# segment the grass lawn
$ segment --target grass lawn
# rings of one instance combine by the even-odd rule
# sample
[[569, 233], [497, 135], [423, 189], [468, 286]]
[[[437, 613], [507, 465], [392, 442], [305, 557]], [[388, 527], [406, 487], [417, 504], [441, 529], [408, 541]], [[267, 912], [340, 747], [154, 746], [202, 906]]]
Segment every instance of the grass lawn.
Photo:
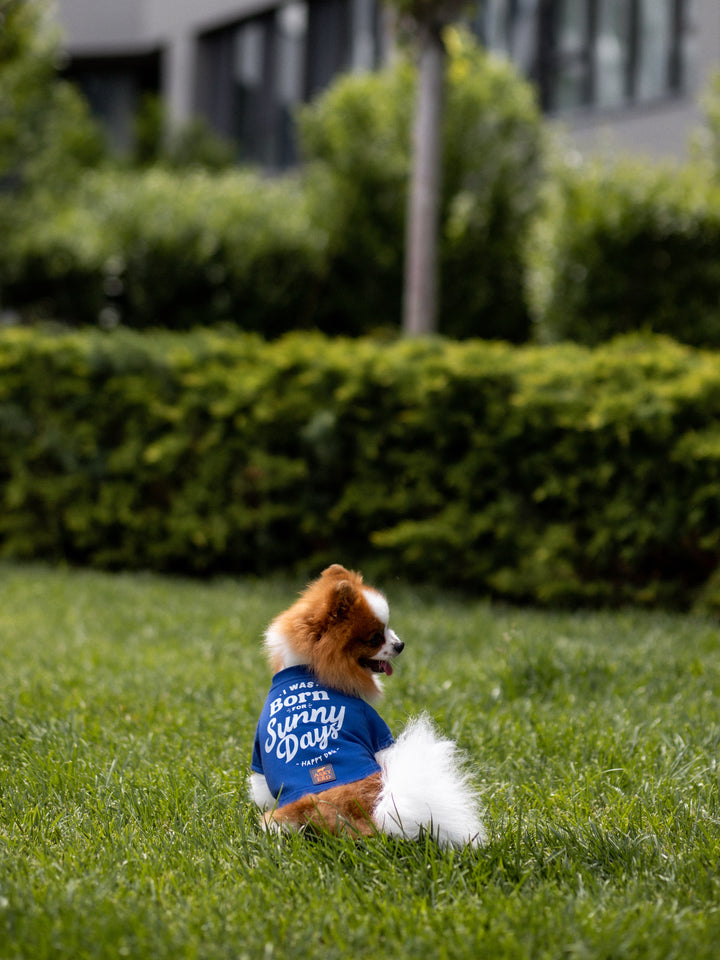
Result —
[[396, 733], [408, 717], [426, 709], [468, 752], [483, 793], [490, 840], [483, 850], [441, 852], [430, 842], [264, 836], [243, 792], [254, 730], [269, 678], [258, 643], [265, 624], [291, 601], [300, 585], [285, 580], [192, 582], [144, 575], [111, 575], [3, 565], [0, 579], [0, 960], [97, 957], [180, 958], [559, 958], [714, 958], [720, 949], [720, 821], [718, 753], [720, 738], [720, 642], [715, 624], [691, 618], [631, 611], [573, 614], [503, 608], [393, 583], [380, 584], [391, 602], [391, 623], [407, 645], [379, 709]]

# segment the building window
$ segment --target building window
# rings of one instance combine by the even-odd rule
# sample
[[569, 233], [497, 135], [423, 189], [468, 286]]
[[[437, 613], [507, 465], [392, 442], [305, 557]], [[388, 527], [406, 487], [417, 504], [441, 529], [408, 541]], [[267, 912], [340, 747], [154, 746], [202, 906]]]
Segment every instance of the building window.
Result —
[[475, 29], [482, 43], [489, 49], [502, 54], [510, 59], [527, 75], [533, 74], [538, 51], [538, 0], [478, 0], [475, 24]]
[[491, 49], [506, 53], [538, 85], [542, 107], [549, 112], [561, 112], [581, 108], [609, 108], [648, 102], [681, 94], [688, 87], [694, 60], [694, 0], [479, 0], [476, 27], [481, 40]]
[[220, 134], [237, 141], [241, 161], [257, 163], [268, 169], [284, 169], [296, 161], [293, 117], [296, 107], [327, 86], [338, 73], [353, 69], [371, 69], [378, 65], [381, 57], [378, 6], [374, 0], [292, 0], [275, 9], [203, 36], [200, 41], [197, 100], [198, 110], [207, 117]]
[[148, 54], [133, 56], [99, 57], [74, 57], [63, 71], [64, 76], [78, 86], [86, 98], [93, 114], [100, 122], [105, 130], [112, 148], [122, 153], [132, 148], [134, 140], [135, 118], [143, 96], [147, 94], [158, 94], [160, 89], [161, 53], [157, 51]]

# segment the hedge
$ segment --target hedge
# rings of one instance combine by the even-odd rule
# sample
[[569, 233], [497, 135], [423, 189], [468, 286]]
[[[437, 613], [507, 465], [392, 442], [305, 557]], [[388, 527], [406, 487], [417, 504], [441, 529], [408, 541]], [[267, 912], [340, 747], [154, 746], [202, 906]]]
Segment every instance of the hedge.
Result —
[[307, 196], [292, 176], [274, 182], [248, 171], [214, 172], [196, 170], [177, 172], [154, 168], [144, 171], [101, 170], [86, 174], [67, 200], [38, 191], [19, 211], [24, 220], [0, 251], [0, 292], [5, 306], [19, 310], [24, 318], [57, 320], [81, 325], [126, 325], [134, 328], [163, 327], [185, 330], [201, 322], [211, 325], [226, 322], [271, 336], [310, 324], [325, 273], [324, 254], [328, 236], [310, 210]]
[[592, 346], [623, 333], [640, 330], [662, 333], [692, 345], [720, 348], [720, 186], [709, 177], [707, 166], [689, 164], [682, 166], [645, 165], [627, 161], [585, 163], [577, 167], [560, 167], [546, 186], [546, 215], [538, 221], [528, 248], [532, 265], [530, 284], [539, 334], [546, 342], [565, 338]]
[[486, 342], [402, 342], [390, 345], [295, 335], [269, 344], [251, 335], [90, 333], [56, 334], [13, 328], [0, 332], [0, 556], [187, 573], [263, 573], [280, 567], [309, 571], [335, 559], [384, 575], [431, 581], [514, 600], [548, 603], [619, 602], [688, 605], [720, 562], [720, 357], [662, 339], [625, 339], [592, 351], [575, 345], [515, 349]]

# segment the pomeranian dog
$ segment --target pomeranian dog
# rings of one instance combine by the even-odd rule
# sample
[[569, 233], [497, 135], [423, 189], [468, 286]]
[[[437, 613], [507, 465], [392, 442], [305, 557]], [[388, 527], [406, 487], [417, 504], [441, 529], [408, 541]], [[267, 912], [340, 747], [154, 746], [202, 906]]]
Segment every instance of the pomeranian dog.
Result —
[[411, 721], [397, 741], [370, 702], [382, 693], [382, 677], [393, 675], [392, 663], [405, 646], [389, 626], [389, 604], [380, 592], [364, 584], [362, 576], [335, 563], [307, 587], [295, 604], [271, 622], [264, 638], [274, 676], [257, 728], [251, 764], [250, 792], [269, 829], [299, 829], [307, 825], [335, 833], [369, 836], [380, 832], [414, 838], [427, 830], [442, 845], [479, 845], [486, 840], [477, 797], [464, 770], [454, 741], [439, 738], [426, 716]]

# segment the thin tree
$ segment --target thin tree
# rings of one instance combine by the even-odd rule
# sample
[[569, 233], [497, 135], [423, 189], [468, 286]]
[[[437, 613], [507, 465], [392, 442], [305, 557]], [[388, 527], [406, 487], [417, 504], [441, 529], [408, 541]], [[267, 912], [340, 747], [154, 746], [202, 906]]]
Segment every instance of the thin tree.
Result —
[[411, 171], [406, 218], [403, 308], [403, 331], [408, 337], [433, 334], [437, 328], [438, 282], [439, 273], [438, 256], [439, 211], [442, 182], [442, 124], [446, 61], [446, 53], [443, 37], [443, 29], [457, 17], [463, 0], [397, 0], [402, 17], [413, 26], [419, 45], [417, 90], [414, 120]]

